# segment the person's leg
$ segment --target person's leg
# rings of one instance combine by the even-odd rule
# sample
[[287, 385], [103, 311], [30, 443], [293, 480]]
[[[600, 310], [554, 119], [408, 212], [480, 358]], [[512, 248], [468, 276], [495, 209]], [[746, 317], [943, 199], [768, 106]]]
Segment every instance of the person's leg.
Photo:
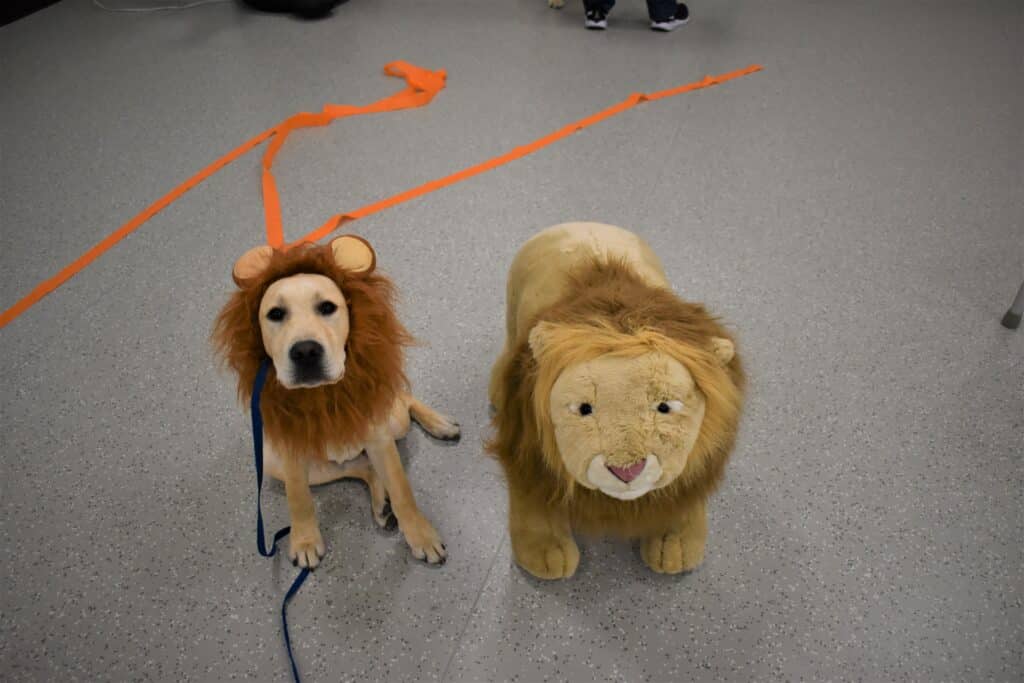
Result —
[[652, 22], [663, 22], [671, 20], [675, 16], [676, 10], [676, 0], [647, 0], [649, 16]]
[[647, 0], [650, 20], [652, 29], [658, 31], [671, 31], [687, 23], [689, 19], [689, 12], [686, 4], [675, 0]]
[[607, 25], [607, 15], [614, 5], [616, 0], [584, 0], [585, 18], [585, 24], [586, 28], [591, 29], [604, 30]]

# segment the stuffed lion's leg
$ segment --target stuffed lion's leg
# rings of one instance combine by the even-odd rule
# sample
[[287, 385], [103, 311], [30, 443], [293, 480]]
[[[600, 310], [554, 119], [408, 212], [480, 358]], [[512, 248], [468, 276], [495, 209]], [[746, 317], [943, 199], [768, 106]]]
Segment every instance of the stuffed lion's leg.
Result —
[[576, 571], [579, 561], [579, 550], [573, 538], [568, 513], [564, 508], [551, 506], [530, 496], [510, 485], [509, 492], [509, 525], [512, 550], [518, 564], [534, 576], [544, 579], [570, 578]]
[[650, 568], [659, 573], [674, 574], [695, 569], [703, 561], [707, 533], [706, 510], [706, 500], [700, 499], [694, 501], [684, 512], [681, 518], [673, 521], [665, 531], [643, 539], [641, 545], [641, 554], [644, 561]]
[[501, 354], [492, 368], [489, 383], [488, 395], [491, 408], [496, 412], [500, 412], [503, 410], [506, 398], [505, 393], [505, 377], [510, 361], [510, 354], [506, 348]]

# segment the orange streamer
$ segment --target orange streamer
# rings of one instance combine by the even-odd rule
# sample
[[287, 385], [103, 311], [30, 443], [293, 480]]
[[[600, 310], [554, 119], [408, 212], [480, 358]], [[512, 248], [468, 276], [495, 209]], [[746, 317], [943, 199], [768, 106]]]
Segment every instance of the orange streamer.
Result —
[[40, 283], [31, 292], [0, 315], [0, 328], [4, 327], [77, 274], [155, 215], [193, 188], [267, 139], [273, 138], [263, 158], [263, 190], [268, 243], [279, 247], [283, 242], [278, 194], [270, 168], [273, 159], [291, 130], [314, 125], [325, 125], [335, 118], [363, 113], [373, 113], [422, 106], [429, 103], [445, 84], [445, 71], [433, 72], [405, 62], [397, 61], [385, 66], [385, 74], [405, 79], [407, 87], [401, 91], [368, 106], [326, 105], [320, 114], [299, 113], [256, 136], [214, 162], [169, 192], [139, 214], [95, 245], [52, 277]]
[[320, 114], [301, 113], [294, 115], [276, 127], [276, 134], [265, 152], [262, 163], [262, 177], [266, 222], [267, 242], [270, 246], [279, 247], [284, 246], [284, 233], [281, 216], [281, 212], [275, 180], [271, 171], [274, 159], [290, 133], [296, 129], [328, 125], [333, 120], [350, 116], [399, 110], [424, 106], [445, 86], [445, 71], [431, 72], [404, 62], [393, 62], [385, 67], [385, 74], [405, 78], [408, 85], [404, 90], [371, 104], [361, 107], [346, 105], [326, 105]]
[[419, 186], [354, 210], [333, 216], [321, 226], [293, 244], [315, 242], [327, 236], [346, 223], [360, 219], [396, 205], [468, 179], [533, 153], [590, 126], [617, 115], [646, 101], [654, 101], [719, 84], [760, 71], [762, 66], [752, 65], [747, 68], [716, 76], [706, 76], [700, 81], [648, 94], [632, 94], [627, 99], [604, 110], [569, 124], [554, 132], [499, 156], [441, 178], [429, 181]]
[[258, 135], [208, 166], [193, 177], [184, 182], [162, 197], [149, 207], [84, 253], [52, 277], [40, 283], [27, 295], [0, 315], [0, 328], [5, 326], [33, 306], [44, 297], [62, 285], [110, 249], [125, 237], [188, 191], [274, 134], [274, 129], [270, 129]]
[[[175, 188], [87, 251], [52, 277], [40, 283], [30, 293], [0, 315], [1, 329], [82, 270], [147, 221], [204, 180], [269, 138], [270, 142], [262, 159], [262, 183], [267, 243], [276, 247], [284, 245], [280, 201], [272, 169], [274, 158], [293, 130], [326, 125], [338, 118], [426, 106], [445, 85], [445, 72], [427, 70], [405, 62], [389, 63], [384, 69], [387, 75], [403, 78], [407, 85], [402, 91], [365, 106], [327, 104], [320, 113], [301, 112], [261, 133], [214, 162]], [[707, 76], [700, 81], [648, 94], [633, 94], [623, 101], [492, 159], [354, 210], [333, 216], [319, 228], [306, 235], [299, 242], [318, 241], [344, 224], [465, 180], [533, 153], [580, 130], [600, 122], [647, 101], [655, 101], [729, 81], [761, 70], [761, 66], [753, 65], [744, 69], [717, 76]]]

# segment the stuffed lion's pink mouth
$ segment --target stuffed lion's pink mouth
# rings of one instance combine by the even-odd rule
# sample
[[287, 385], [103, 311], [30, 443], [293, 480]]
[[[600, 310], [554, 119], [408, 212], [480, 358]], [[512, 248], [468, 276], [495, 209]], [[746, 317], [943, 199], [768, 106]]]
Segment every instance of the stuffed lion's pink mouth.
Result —
[[646, 459], [625, 467], [620, 467], [612, 465], [606, 465], [607, 469], [618, 479], [627, 484], [639, 476], [646, 466]]

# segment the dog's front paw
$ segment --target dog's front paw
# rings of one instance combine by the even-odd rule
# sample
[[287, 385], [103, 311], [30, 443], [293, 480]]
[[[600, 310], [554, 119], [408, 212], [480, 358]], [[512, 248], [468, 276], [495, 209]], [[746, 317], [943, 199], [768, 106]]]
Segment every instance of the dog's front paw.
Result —
[[513, 550], [517, 563], [528, 572], [538, 578], [545, 579], [561, 579], [573, 576], [578, 566], [580, 557], [578, 547], [571, 536], [560, 537], [556, 536], [542, 536], [534, 538], [521, 539], [513, 544]]
[[325, 554], [325, 545], [319, 529], [314, 526], [311, 530], [299, 530], [293, 529], [290, 535], [289, 546], [289, 558], [293, 564], [303, 568], [316, 568]]
[[446, 548], [442, 542], [438, 533], [430, 523], [421, 516], [410, 521], [399, 521], [399, 525], [414, 557], [425, 561], [429, 564], [444, 564], [447, 558]]
[[688, 539], [680, 534], [671, 532], [665, 534], [653, 536], [643, 540], [641, 546], [641, 556], [645, 563], [655, 572], [669, 574], [675, 574], [696, 569], [704, 559], [704, 539]]
[[555, 9], [561, 9], [564, 5], [564, 0], [548, 0], [548, 7]]

